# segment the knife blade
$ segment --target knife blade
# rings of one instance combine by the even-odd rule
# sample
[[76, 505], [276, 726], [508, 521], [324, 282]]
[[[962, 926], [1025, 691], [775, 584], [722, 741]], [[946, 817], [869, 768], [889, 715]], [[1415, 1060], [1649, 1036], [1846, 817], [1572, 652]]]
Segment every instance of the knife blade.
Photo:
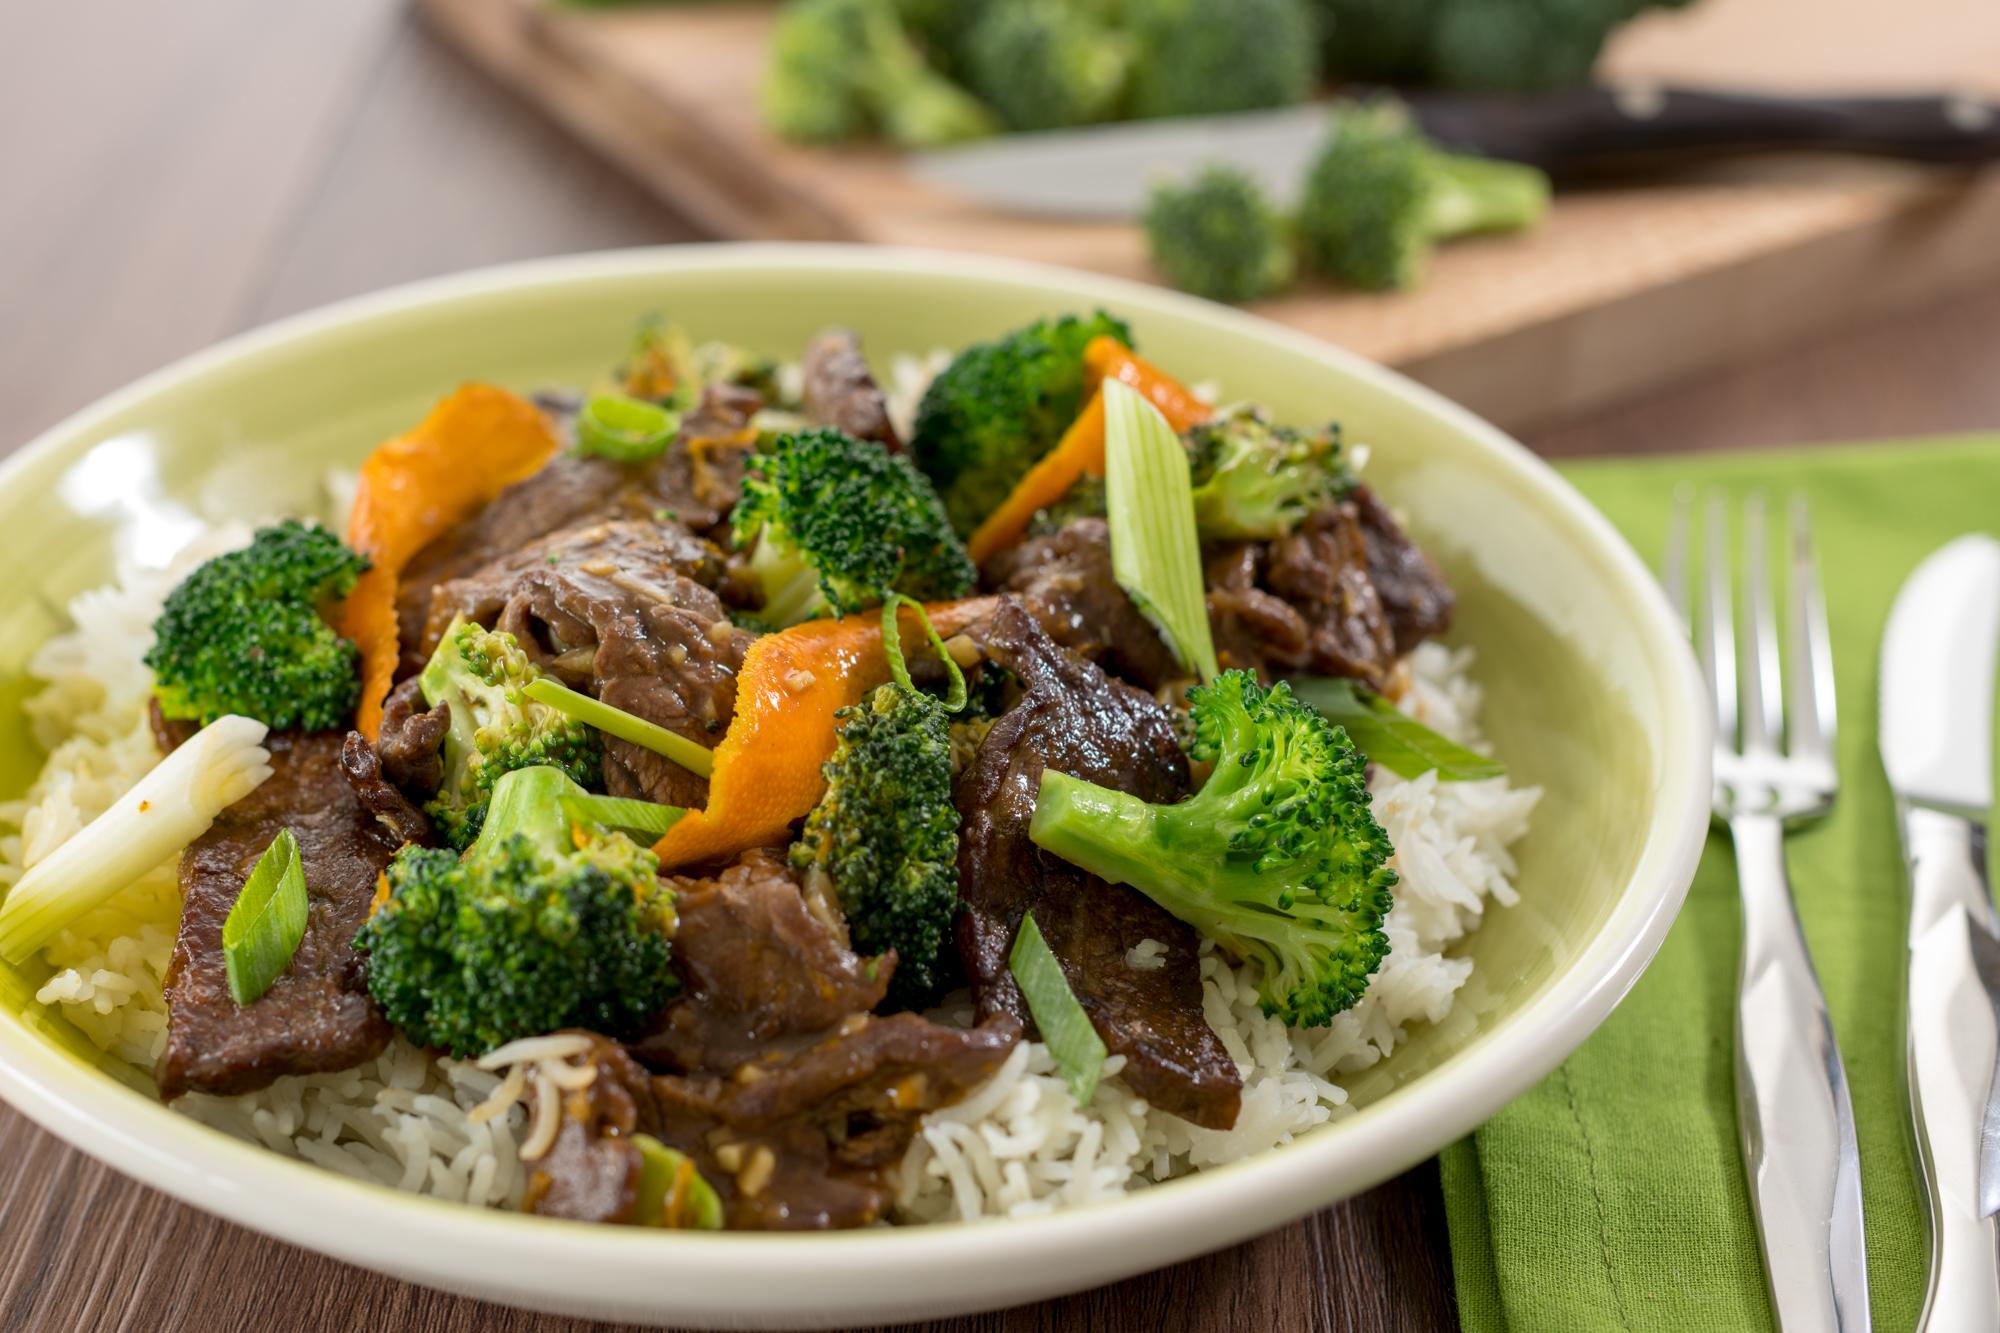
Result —
[[[1562, 180], [1671, 170], [1729, 155], [1774, 149], [1833, 149], [1951, 164], [2000, 160], [2000, 104], [1972, 93], [1913, 97], [1797, 98], [1708, 90], [1629, 86], [1581, 89], [1531, 99], [1417, 92], [1402, 97], [1419, 128], [1443, 147], [1537, 165]], [[1322, 103], [1268, 111], [1111, 124], [1006, 136], [914, 155], [913, 168], [918, 177], [999, 208], [1027, 214], [1084, 218], [1133, 218], [1157, 181], [1177, 179], [1208, 163], [1229, 163], [1249, 173], [1281, 208], [1293, 208], [1307, 172], [1328, 132], [1329, 113]]]
[[1986, 877], [1987, 822], [1992, 793], [1995, 663], [2000, 657], [2000, 541], [1971, 535], [1950, 543], [1921, 564], [1897, 595], [1884, 636], [1881, 660], [1880, 751], [1897, 803], [1910, 889], [1904, 1028], [1908, 1103], [1930, 1223], [1931, 1257], [1922, 1329], [2000, 1328], [2000, 1225], [1993, 1218], [2000, 1191], [2000, 925]]

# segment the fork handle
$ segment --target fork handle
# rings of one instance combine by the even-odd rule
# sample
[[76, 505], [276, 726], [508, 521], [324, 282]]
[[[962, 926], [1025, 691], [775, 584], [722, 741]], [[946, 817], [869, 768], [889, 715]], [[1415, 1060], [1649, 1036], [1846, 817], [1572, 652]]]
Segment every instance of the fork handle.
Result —
[[[1920, 1330], [2000, 1329], [2000, 1264], [1996, 1260], [1996, 1222], [1981, 1205], [1982, 1130], [1993, 1100], [2000, 1027], [2000, 930], [1986, 877], [1985, 828], [1971, 819], [1936, 810], [1910, 807], [1901, 815], [1911, 888], [1905, 1036], [1908, 1101], [1930, 1233], [1929, 1283]], [[1997, 1183], [1989, 1169], [1987, 1187]]]
[[1741, 1144], [1775, 1320], [1782, 1333], [1857, 1333], [1870, 1327], [1858, 1144], [1847, 1082], [1823, 995], [1794, 909], [1784, 857], [1782, 821], [1774, 815], [1753, 812], [1730, 819], [1744, 913], [1736, 1031], [1736, 1091]]

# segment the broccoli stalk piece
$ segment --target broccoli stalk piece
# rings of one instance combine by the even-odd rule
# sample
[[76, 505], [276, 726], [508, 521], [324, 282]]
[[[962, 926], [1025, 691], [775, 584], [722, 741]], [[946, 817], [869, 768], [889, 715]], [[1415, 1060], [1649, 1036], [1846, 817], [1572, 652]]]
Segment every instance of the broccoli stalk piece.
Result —
[[1313, 513], [1337, 503], [1351, 491], [1356, 480], [1342, 458], [1339, 425], [1333, 424], [1310, 434], [1288, 427], [1274, 427], [1258, 409], [1242, 407], [1192, 428], [1183, 438], [1189, 454], [1198, 532], [1203, 540], [1266, 540], [1285, 536]]
[[949, 522], [937, 493], [906, 456], [892, 455], [879, 443], [854, 439], [836, 430], [823, 429], [774, 437], [754, 456], [732, 519], [733, 538], [738, 549], [755, 543], [747, 568], [762, 594], [761, 620], [782, 627], [827, 614], [844, 615], [880, 604], [894, 591], [927, 601], [965, 596], [976, 582], [976, 570]]
[[791, 862], [811, 877], [822, 877], [845, 912], [855, 949], [867, 955], [894, 949], [898, 959], [888, 998], [900, 1008], [922, 1007], [944, 990], [950, 931], [958, 900], [956, 863], [959, 816], [952, 799], [952, 737], [944, 708], [931, 697], [893, 682], [878, 687], [863, 703], [840, 710], [837, 748], [822, 770], [829, 786], [791, 851]]
[[1175, 805], [1159, 806], [1055, 772], [1045, 770], [1029, 832], [1034, 843], [1111, 882], [1130, 884], [1229, 952], [1260, 964], [1259, 996], [1263, 1011], [1298, 1026], [1323, 1025], [1358, 1001], [1390, 946], [1381, 928], [1397, 877], [1385, 864], [1394, 849], [1370, 812], [1364, 759], [1341, 730], [1294, 696], [1283, 682], [1265, 690], [1247, 671], [1229, 671], [1188, 693], [1195, 738], [1189, 754], [1215, 766], [1200, 791]]
[[504, 773], [541, 764], [554, 767], [581, 786], [597, 786], [601, 779], [601, 741], [596, 729], [523, 693], [527, 685], [541, 675], [513, 636], [455, 619], [417, 679], [428, 706], [447, 705], [450, 723], [443, 747], [444, 776], [437, 794], [425, 807], [441, 835], [455, 848], [465, 848], [479, 834], [494, 786]]
[[1318, 78], [1320, 53], [1314, 16], [1304, 0], [1124, 0], [1120, 17], [1138, 47], [1129, 95], [1131, 113], [1141, 118], [1216, 114], [1297, 104], [1310, 96]]
[[1378, 104], [1338, 108], [1333, 119], [1333, 135], [1308, 176], [1297, 222], [1308, 262], [1327, 276], [1355, 287], [1372, 290], [1407, 288], [1418, 281], [1430, 249], [1444, 240], [1476, 232], [1521, 230], [1538, 223], [1548, 206], [1549, 181], [1540, 170], [1519, 164], [1446, 153], [1435, 149], [1395, 106]]
[[911, 442], [912, 454], [938, 488], [955, 529], [969, 534], [1008, 493], [1025, 472], [1058, 441], [1084, 405], [1084, 349], [1093, 338], [1106, 335], [1131, 346], [1131, 332], [1124, 323], [1101, 311], [1087, 318], [1070, 316], [1033, 323], [1001, 338], [964, 349], [932, 382], [919, 405]]
[[980, 10], [965, 41], [967, 81], [1014, 130], [1046, 130], [1096, 122], [1112, 116], [1133, 60], [1129, 41], [1067, 0], [1021, 0], [1017, 3], [991, 4]]
[[618, 833], [571, 824], [560, 804], [583, 790], [555, 767], [529, 767], [508, 772], [495, 783], [483, 830], [462, 857], [445, 850], [404, 847], [385, 871], [386, 895], [356, 937], [356, 947], [365, 953], [367, 986], [389, 1019], [415, 1042], [465, 1057], [481, 1054], [514, 1039], [576, 1025], [616, 1035], [629, 1032], [662, 1009], [676, 985], [668, 964], [675, 920], [671, 893], [658, 877], [655, 855]]
[[1259, 186], [1244, 172], [1225, 166], [1210, 166], [1185, 184], [1164, 183], [1152, 191], [1143, 219], [1153, 261], [1175, 287], [1210, 299], [1240, 303], [1255, 300], [1287, 286], [1295, 272], [1295, 260], [1288, 227], [1272, 209]]
[[153, 627], [154, 642], [143, 658], [155, 676], [155, 694], [163, 716], [209, 723], [227, 714], [245, 715], [279, 729], [327, 730], [346, 723], [359, 697], [358, 648], [331, 628], [326, 618], [370, 564], [323, 527], [288, 521], [257, 531], [248, 547], [215, 557], [197, 568], [169, 594]]
[[838, 141], [878, 130], [900, 146], [921, 147], [983, 136], [998, 128], [991, 113], [977, 100], [932, 69], [901, 27], [891, 0], [796, 0], [781, 12], [773, 35], [761, 98], [766, 124], [783, 137], [812, 142]]

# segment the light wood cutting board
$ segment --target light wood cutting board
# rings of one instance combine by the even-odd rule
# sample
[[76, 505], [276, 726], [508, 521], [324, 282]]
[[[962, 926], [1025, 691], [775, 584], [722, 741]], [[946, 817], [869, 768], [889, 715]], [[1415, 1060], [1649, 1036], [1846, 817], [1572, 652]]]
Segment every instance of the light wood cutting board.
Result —
[[[1534, 426], [1960, 286], [2000, 278], [2000, 170], [1973, 175], [1849, 158], [1771, 157], [1738, 163], [1668, 185], [1565, 194], [1534, 234], [1464, 241], [1441, 249], [1417, 292], [1364, 296], [1312, 284], [1255, 307], [1261, 313], [1405, 370], [1508, 427]], [[441, 32], [695, 222], [724, 237], [838, 239], [980, 251], [1156, 280], [1134, 227], [1012, 217], [913, 179], [894, 152], [874, 145], [811, 150], [776, 140], [761, 127], [755, 104], [772, 7], [737, 3], [573, 12], [528, 0], [418, 0]], [[1987, 0], [1702, 0], [1692, 10], [1650, 14], [1618, 34], [1601, 70], [1607, 78], [1809, 92], [2000, 90], [2000, 2]]]

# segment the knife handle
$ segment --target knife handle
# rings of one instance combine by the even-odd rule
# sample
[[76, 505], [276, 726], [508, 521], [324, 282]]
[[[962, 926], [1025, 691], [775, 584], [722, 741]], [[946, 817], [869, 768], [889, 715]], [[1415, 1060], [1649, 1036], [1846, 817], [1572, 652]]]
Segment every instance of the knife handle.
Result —
[[1902, 818], [1911, 887], [1906, 1024], [1908, 1099], [1920, 1182], [1927, 1206], [1930, 1238], [1929, 1281], [1920, 1330], [2000, 1329], [2000, 1257], [1996, 1257], [1996, 1224], [1980, 1207], [1981, 1131], [1994, 1084], [1996, 1054], [2000, 1054], [2000, 996], [1995, 993], [1995, 957], [2000, 954], [2000, 928], [1987, 881], [1985, 827], [1969, 819], [1930, 809], [1908, 808]]
[[1591, 88], [1524, 99], [1429, 94], [1412, 105], [1427, 134], [1441, 142], [1539, 166], [1556, 177], [1579, 178], [1668, 170], [1752, 152], [1805, 149], [1842, 151], [1946, 164], [1973, 164], [2000, 159], [2000, 106], [1976, 95], [1843, 97], [1787, 97], [1697, 89], [1630, 86], [1622, 88]]
[[1736, 1090], [1739, 1132], [1775, 1319], [1781, 1333], [1860, 1333], [1870, 1327], [1858, 1142], [1846, 1078], [1824, 1000], [1796, 915], [1784, 860], [1782, 823], [1776, 815], [1753, 812], [1729, 821], [1738, 867], [1743, 924], [1736, 1035]]

